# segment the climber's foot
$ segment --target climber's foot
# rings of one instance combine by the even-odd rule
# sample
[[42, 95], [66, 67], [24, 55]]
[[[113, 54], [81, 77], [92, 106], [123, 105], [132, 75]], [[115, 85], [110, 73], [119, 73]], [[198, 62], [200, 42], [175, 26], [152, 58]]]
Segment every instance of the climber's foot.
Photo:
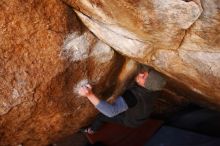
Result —
[[94, 131], [89, 127], [85, 128], [82, 128], [80, 131], [84, 133], [90, 134], [94, 134], [96, 132]]

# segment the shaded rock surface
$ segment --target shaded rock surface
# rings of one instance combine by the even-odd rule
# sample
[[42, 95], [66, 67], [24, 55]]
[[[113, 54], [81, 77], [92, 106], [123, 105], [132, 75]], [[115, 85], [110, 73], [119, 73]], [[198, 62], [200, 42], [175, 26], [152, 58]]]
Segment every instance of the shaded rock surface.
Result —
[[219, 9], [220, 5], [219, 1], [214, 1], [202, 0], [201, 2], [203, 9], [203, 11], [201, 15], [190, 28], [186, 30], [186, 34], [180, 46], [176, 52], [168, 50], [161, 50], [156, 53], [155, 58], [156, 58], [152, 63], [153, 65], [158, 67], [160, 70], [164, 70], [170, 74], [174, 78], [182, 82], [188, 86], [194, 91], [203, 95], [208, 96], [210, 102], [214, 103], [219, 104], [220, 98], [220, 63], [219, 65], [220, 59], [220, 11]]
[[189, 87], [194, 91], [205, 96], [213, 103], [220, 104], [220, 63], [220, 40], [219, 42], [220, 34], [220, 9], [219, 11], [220, 4], [218, 0], [208, 1], [210, 0], [199, 0], [185, 1], [181, 0], [167, 1], [161, 0], [151, 1], [141, 0], [137, 1], [123, 0], [104, 1], [96, 0], [81, 0], [79, 1], [65, 0], [69, 5], [73, 6], [80, 19], [96, 36], [111, 46], [117, 51], [138, 61], [152, 66], [161, 72], [178, 81], [183, 83]]

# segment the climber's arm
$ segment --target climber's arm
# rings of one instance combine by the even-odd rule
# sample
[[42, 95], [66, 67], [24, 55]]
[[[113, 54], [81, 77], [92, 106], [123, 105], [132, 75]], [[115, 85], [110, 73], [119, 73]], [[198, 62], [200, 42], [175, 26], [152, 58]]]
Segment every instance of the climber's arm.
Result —
[[103, 100], [99, 100], [101, 101], [95, 106], [100, 112], [108, 117], [113, 117], [127, 110], [128, 108], [128, 107], [123, 98], [120, 95], [120, 98], [119, 96], [113, 104], [109, 104], [109, 103]]
[[92, 91], [92, 87], [90, 85], [86, 85], [86, 86], [80, 88], [79, 93], [81, 95], [87, 97], [94, 106], [103, 114], [109, 117], [113, 117], [127, 110], [128, 108], [127, 104], [126, 103], [122, 97], [118, 97], [114, 103], [113, 104], [109, 104], [109, 103], [103, 100], [101, 100], [96, 96], [95, 95]]

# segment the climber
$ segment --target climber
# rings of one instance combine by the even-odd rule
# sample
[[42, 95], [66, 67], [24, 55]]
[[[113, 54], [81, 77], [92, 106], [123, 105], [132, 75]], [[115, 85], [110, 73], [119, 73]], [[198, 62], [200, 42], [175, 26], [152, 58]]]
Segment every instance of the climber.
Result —
[[126, 90], [125, 91], [122, 95], [117, 98], [113, 104], [110, 104], [107, 102], [98, 98], [93, 92], [92, 90], [92, 86], [89, 84], [82, 86], [79, 90], [79, 94], [82, 96], [87, 97], [90, 102], [102, 113], [100, 114], [99, 114], [97, 118], [90, 127], [83, 129], [86, 133], [92, 134], [97, 131], [101, 127], [104, 122], [109, 122], [122, 124], [129, 127], [136, 127], [143, 123], [149, 116], [152, 112], [154, 99], [158, 96], [158, 92], [148, 90], [145, 87], [149, 73], [151, 69], [150, 68], [143, 65], [139, 65], [137, 71], [134, 76], [134, 84]]

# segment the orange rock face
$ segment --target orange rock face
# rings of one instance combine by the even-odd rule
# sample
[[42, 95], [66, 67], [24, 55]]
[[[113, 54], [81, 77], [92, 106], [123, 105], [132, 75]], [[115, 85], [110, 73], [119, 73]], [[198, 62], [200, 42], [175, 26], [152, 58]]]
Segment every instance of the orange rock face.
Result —
[[0, 145], [17, 145], [21, 144], [34, 146], [45, 145], [57, 138], [76, 132], [79, 128], [87, 123], [97, 113], [86, 99], [78, 96], [76, 92], [78, 87], [82, 82], [87, 81], [94, 84], [94, 89], [97, 94], [103, 97], [110, 95], [113, 91], [116, 84], [116, 79], [124, 60], [121, 56], [115, 53], [110, 47], [99, 40], [80, 23], [72, 9], [59, 0], [53, 0], [29, 1], [25, 2], [21, 0], [17, 1], [0, 1], [0, 39], [1, 37], [0, 46], [0, 105]]
[[[94, 87], [94, 92], [102, 98], [106, 98], [120, 91], [131, 72], [135, 69], [136, 61], [152, 66], [172, 79], [171, 85], [166, 87], [170, 90], [180, 92], [179, 96], [186, 96], [177, 89], [190, 90], [203, 95], [201, 99], [196, 93], [196, 99], [220, 106], [220, 46], [219, 42], [220, 4], [218, 0], [194, 0], [190, 1], [178, 0], [156, 0], [152, 1], [148, 0], [66, 0], [1, 0], [0, 5], [0, 84], [0, 145], [17, 145], [21, 144], [34, 146], [45, 145], [63, 136], [73, 133], [93, 119], [97, 112], [87, 99], [78, 96], [77, 89], [83, 84], [90, 82]], [[178, 81], [180, 88], [173, 85], [174, 80]], [[190, 95], [195, 95], [189, 91]]]

